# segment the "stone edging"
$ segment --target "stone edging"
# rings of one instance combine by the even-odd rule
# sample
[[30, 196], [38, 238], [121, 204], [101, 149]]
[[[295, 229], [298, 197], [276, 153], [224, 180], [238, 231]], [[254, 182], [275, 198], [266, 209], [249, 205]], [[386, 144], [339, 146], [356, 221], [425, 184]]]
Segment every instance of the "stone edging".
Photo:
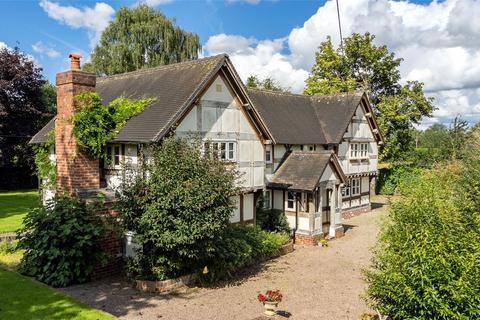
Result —
[[[161, 281], [135, 280], [135, 289], [143, 292], [150, 293], [159, 293], [166, 294], [174, 292], [178, 290], [186, 289], [186, 287], [195, 283], [195, 276], [191, 274], [172, 279], [169, 279]], [[280, 248], [279, 253], [270, 259], [285, 255], [294, 251], [294, 246], [292, 241], [291, 241]]]
[[180, 289], [183, 289], [189, 285], [194, 283], [195, 280], [193, 275], [186, 275], [173, 279], [169, 279], [161, 281], [137, 280], [135, 280], [135, 288], [140, 291], [144, 292], [153, 293], [170, 293]]
[[16, 240], [17, 236], [15, 232], [10, 232], [6, 233], [0, 233], [0, 242], [5, 241], [11, 241]]

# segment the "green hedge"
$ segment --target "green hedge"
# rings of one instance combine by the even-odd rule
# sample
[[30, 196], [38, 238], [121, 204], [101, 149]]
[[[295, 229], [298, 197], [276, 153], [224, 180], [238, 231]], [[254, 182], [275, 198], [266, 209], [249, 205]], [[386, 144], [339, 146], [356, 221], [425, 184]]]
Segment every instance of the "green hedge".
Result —
[[288, 243], [289, 239], [289, 234], [264, 231], [260, 227], [252, 225], [238, 225], [229, 227], [221, 238], [218, 239], [216, 246], [215, 254], [209, 259], [205, 263], [209, 271], [208, 274], [200, 273], [200, 279], [205, 283], [212, 283], [221, 280], [232, 278], [240, 269], [258, 262], [278, 255], [282, 246]]
[[406, 187], [410, 184], [415, 182], [420, 176], [422, 172], [422, 169], [409, 165], [398, 165], [391, 167], [387, 168], [383, 168], [379, 170], [379, 174], [376, 183], [376, 192], [381, 194], [386, 195], [400, 194], [403, 187]]
[[381, 230], [379, 242], [376, 248], [372, 268], [366, 273], [368, 284], [368, 299], [373, 308], [394, 319], [415, 319], [419, 320], [436, 319], [480, 319], [480, 181], [480, 160], [475, 160], [465, 166], [456, 164], [427, 172], [413, 183], [402, 189], [402, 198], [394, 202]]

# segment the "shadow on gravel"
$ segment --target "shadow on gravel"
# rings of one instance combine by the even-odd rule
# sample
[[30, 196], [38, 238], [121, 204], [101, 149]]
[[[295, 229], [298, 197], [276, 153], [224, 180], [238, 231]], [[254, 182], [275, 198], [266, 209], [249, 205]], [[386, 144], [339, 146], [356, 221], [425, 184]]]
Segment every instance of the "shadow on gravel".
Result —
[[157, 306], [149, 301], [153, 297], [157, 300], [184, 299], [188, 300], [189, 291], [185, 293], [179, 292], [168, 294], [154, 294], [142, 293], [132, 288], [132, 283], [122, 277], [114, 277], [102, 280], [60, 289], [59, 290], [90, 306], [107, 312], [117, 317], [126, 315], [131, 312], [141, 315], [147, 309], [156, 307]]
[[372, 210], [375, 209], [379, 209], [385, 206], [386, 205], [385, 203], [377, 202], [372, 202], [371, 205]]
[[350, 230], [358, 227], [357, 225], [343, 224], [345, 234], [346, 233], [350, 231]]

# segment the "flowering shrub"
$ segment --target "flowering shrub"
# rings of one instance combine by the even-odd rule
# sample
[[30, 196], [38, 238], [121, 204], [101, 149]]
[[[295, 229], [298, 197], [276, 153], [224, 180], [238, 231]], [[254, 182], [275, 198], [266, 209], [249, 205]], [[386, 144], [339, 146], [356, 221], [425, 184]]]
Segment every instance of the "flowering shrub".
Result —
[[264, 302], [274, 302], [278, 303], [282, 301], [282, 297], [283, 297], [279, 290], [267, 290], [266, 294], [259, 294], [258, 296], [258, 300], [263, 303]]

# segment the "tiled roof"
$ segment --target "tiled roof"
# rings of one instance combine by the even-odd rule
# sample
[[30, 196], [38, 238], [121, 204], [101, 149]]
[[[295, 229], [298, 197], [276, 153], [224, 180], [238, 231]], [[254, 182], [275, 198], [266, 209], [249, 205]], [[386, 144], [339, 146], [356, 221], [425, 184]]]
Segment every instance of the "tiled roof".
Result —
[[[154, 102], [141, 113], [129, 120], [116, 136], [115, 141], [132, 142], [148, 142], [159, 141], [180, 118], [191, 104], [203, 90], [211, 79], [225, 63], [228, 57], [224, 54], [206, 58], [147, 69], [106, 77], [97, 78], [96, 90], [105, 105], [117, 98], [123, 96], [130, 99], [149, 98], [155, 98]], [[33, 137], [30, 143], [45, 143], [48, 132], [54, 129], [54, 124], [52, 120]]]
[[335, 94], [319, 96], [308, 96], [277, 92], [253, 89], [249, 89], [248, 93], [255, 107], [271, 132], [276, 143], [287, 144], [336, 144], [340, 142], [344, 133], [363, 97], [364, 93], [359, 92], [344, 94]]
[[346, 179], [335, 155], [330, 149], [329, 151], [303, 152], [292, 152], [281, 166], [277, 170], [274, 175], [271, 182], [278, 185], [289, 185], [288, 189], [295, 190], [301, 190], [312, 191], [317, 187], [322, 175], [330, 162], [334, 165], [333, 167], [341, 181], [346, 183]]

